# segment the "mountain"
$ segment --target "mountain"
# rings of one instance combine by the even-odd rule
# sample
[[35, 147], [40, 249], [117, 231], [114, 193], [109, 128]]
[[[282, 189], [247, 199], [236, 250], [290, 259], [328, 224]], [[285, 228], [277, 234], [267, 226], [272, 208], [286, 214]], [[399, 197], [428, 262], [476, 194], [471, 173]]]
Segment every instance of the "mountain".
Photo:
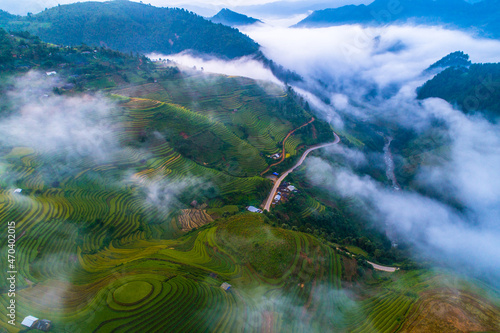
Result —
[[220, 23], [224, 25], [230, 26], [234, 26], [251, 25], [259, 22], [262, 23], [262, 21], [230, 10], [225, 8], [218, 12], [215, 16], [208, 19], [215, 23]]
[[15, 19], [11, 17], [0, 18], [0, 25], [9, 30], [26, 30], [47, 42], [63, 45], [76, 45], [83, 44], [108, 47], [123, 52], [133, 52], [146, 53], [155, 52], [167, 54], [173, 54], [188, 50], [198, 53], [209, 54], [224, 58], [234, 58], [256, 53], [259, 47], [257, 43], [233, 28], [213, 23], [195, 14], [182, 9], [174, 8], [160, 8], [134, 2], [120, 0], [118, 1], [76, 3], [54, 7], [35, 15]]
[[59, 45], [77, 45], [102, 46], [119, 51], [146, 54], [154, 52], [165, 54], [173, 54], [188, 50], [193, 53], [216, 56], [223, 59], [232, 59], [244, 56], [250, 56], [259, 61], [272, 71], [275, 76], [284, 82], [301, 81], [301, 77], [266, 58], [259, 50], [259, 45], [250, 38], [231, 27], [211, 22], [191, 12], [176, 8], [159, 8], [134, 2], [118, 0], [105, 2], [86, 2], [54, 7], [37, 14], [23, 17], [8, 14], [0, 15], [0, 26], [9, 31], [27, 31], [47, 42]]
[[[9, 259], [9, 265], [16, 268], [17, 321], [6, 315], [0, 316], [1, 331], [26, 332], [19, 319], [31, 315], [52, 321], [52, 332], [351, 332], [357, 329], [410, 332], [417, 323], [446, 332], [467, 331], [500, 331], [499, 291], [478, 280], [451, 273], [444, 269], [430, 269], [409, 259], [405, 244], [394, 247], [386, 235], [354, 213], [359, 206], [354, 198], [336, 198], [312, 185], [303, 169], [287, 176], [299, 192], [283, 186], [279, 189], [285, 200], [263, 214], [247, 212], [247, 205], [260, 205], [267, 196], [276, 194], [266, 173], [282, 173], [294, 166], [309, 148], [335, 139], [329, 123], [312, 117], [308, 104], [289, 87], [183, 68], [169, 61], [152, 62], [144, 56], [117, 52], [105, 47], [75, 46], [70, 47], [47, 44], [26, 32], [8, 33], [0, 28], [0, 131], [0, 215], [9, 222], [5, 237], [0, 237], [0, 248], [15, 250], [21, 260]], [[0, 279], [13, 281], [7, 262], [3, 261]], [[347, 145], [366, 145], [348, 133], [342, 136]], [[9, 301], [9, 283], [0, 288], [4, 305]], [[378, 273], [366, 259], [393, 267], [376, 267], [387, 271]], [[368, 137], [370, 132], [364, 123], [355, 126]], [[460, 313], [460, 320], [449, 321], [450, 314]], [[279, 153], [284, 159], [278, 162], [270, 156]], [[436, 307], [448, 309], [434, 314]]]
[[461, 51], [456, 51], [444, 57], [430, 66], [426, 71], [427, 72], [434, 70], [445, 69], [451, 67], [468, 67], [471, 65], [471, 61], [469, 59], [469, 55]]
[[307, 1], [303, 0], [293, 1], [288, 1], [274, 1], [261, 4], [245, 5], [239, 5], [231, 8], [237, 11], [260, 17], [272, 16], [273, 17], [286, 17], [308, 13], [312, 11], [336, 7], [335, 8], [348, 4], [353, 4], [370, 3], [370, 0], [336, 0], [335, 2], [322, 0], [311, 0]]
[[473, 4], [467, 2], [463, 0], [403, 0], [396, 2], [389, 0], [376, 0], [371, 4], [358, 6], [350, 5], [337, 8], [333, 8], [316, 11], [298, 23], [294, 27], [319, 27], [334, 26], [346, 24], [363, 24], [373, 26], [396, 23], [406, 23], [436, 25], [443, 25], [448, 27], [479, 31], [493, 37], [500, 37], [500, 25], [497, 20], [500, 13], [500, 0], [486, 0]]
[[418, 89], [418, 99], [423, 99], [433, 97], [441, 98], [458, 107], [465, 113], [481, 112], [494, 117], [500, 116], [500, 72], [500, 63], [472, 64], [468, 61], [468, 55], [459, 52], [455, 52], [442, 59], [429, 68], [447, 68], [435, 76]]

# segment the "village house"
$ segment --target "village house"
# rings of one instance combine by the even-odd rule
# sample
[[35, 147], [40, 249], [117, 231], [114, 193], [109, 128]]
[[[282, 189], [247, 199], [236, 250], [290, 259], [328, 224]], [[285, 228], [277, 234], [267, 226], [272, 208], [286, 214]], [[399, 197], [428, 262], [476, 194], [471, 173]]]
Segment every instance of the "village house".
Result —
[[229, 291], [231, 287], [231, 285], [225, 282], [220, 286], [223, 290], [228, 291]]

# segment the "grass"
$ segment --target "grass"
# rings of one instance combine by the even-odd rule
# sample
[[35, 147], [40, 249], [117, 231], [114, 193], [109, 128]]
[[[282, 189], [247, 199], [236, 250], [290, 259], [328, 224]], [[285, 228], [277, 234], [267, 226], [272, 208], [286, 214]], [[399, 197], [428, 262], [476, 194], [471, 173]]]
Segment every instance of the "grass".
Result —
[[258, 216], [252, 219], [247, 217], [248, 213], [239, 216], [228, 223], [218, 230], [218, 239], [224, 246], [229, 248], [262, 275], [268, 277], [278, 277], [286, 271], [293, 262], [296, 251], [297, 244], [293, 236], [287, 231], [279, 229], [274, 229], [268, 226], [262, 226], [262, 217]]
[[154, 289], [152, 284], [144, 281], [133, 281], [125, 284], [117, 288], [113, 293], [113, 300], [117, 303], [121, 305], [126, 306], [133, 305], [139, 303], [151, 295]]
[[368, 253], [360, 248], [352, 245], [345, 245], [344, 247], [350, 252], [354, 254], [361, 255], [365, 257], [365, 258], [369, 258]]

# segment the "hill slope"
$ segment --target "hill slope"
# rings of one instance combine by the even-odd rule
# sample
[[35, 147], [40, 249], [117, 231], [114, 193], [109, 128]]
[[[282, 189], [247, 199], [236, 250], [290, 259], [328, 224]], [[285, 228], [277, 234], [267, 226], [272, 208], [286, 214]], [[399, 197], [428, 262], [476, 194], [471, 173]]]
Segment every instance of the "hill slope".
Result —
[[31, 17], [19, 17], [14, 20], [11, 16], [0, 20], [0, 24], [9, 30], [26, 30], [38, 36], [43, 40], [51, 43], [65, 45], [78, 45], [83, 43], [89, 45], [104, 46], [124, 52], [135, 52], [144, 53], [157, 52], [167, 54], [177, 53], [186, 50], [191, 50], [195, 52], [214, 55], [225, 58], [233, 58], [256, 53], [258, 49], [258, 45], [248, 37], [242, 34], [237, 30], [226, 26], [214, 24], [195, 14], [182, 9], [164, 8], [159, 8], [139, 3], [119, 0], [104, 2], [85, 2], [59, 6], [51, 8]]
[[479, 30], [494, 38], [500, 36], [500, 25], [497, 19], [500, 12], [500, 2], [496, 0], [485, 0], [475, 4], [471, 4], [463, 0], [419, 0], [415, 1], [405, 0], [394, 2], [390, 0], [376, 0], [368, 5], [361, 5], [357, 6], [351, 5], [333, 9], [328, 9], [316, 11], [303, 20], [297, 23], [296, 27], [320, 27], [352, 24], [381, 25], [395, 23], [408, 23], [436, 25], [444, 25], [456, 28]]
[[261, 21], [257, 19], [232, 11], [226, 8], [224, 8], [215, 15], [209, 19], [211, 21], [215, 23], [220, 23], [224, 25], [231, 26], [251, 25]]
[[438, 74], [432, 79], [426, 82], [422, 87], [418, 89], [418, 98], [423, 99], [431, 97], [439, 97], [457, 106], [466, 113], [480, 111], [496, 116], [500, 116], [500, 76], [500, 63], [473, 64], [468, 67], [460, 66], [452, 66]]
[[[409, 331], [424, 320], [429, 332], [445, 326], [445, 331], [499, 331], [500, 306], [498, 293], [481, 284], [437, 271], [418, 270], [376, 273], [364, 261], [362, 250], [354, 257], [326, 239], [320, 227], [305, 224], [301, 233], [272, 214], [255, 214], [242, 211], [253, 200], [259, 203], [267, 194], [270, 181], [257, 175], [272, 160], [264, 156], [280, 151], [282, 140], [291, 130], [311, 117], [294, 98], [292, 90], [244, 78], [208, 75], [200, 71], [184, 70], [166, 62], [152, 63], [146, 57], [124, 54], [104, 48], [49, 46], [26, 34], [8, 34], [0, 30], [1, 45], [9, 48], [0, 55], [11, 60], [1, 69], [0, 130], [0, 218], [16, 225], [1, 234], [17, 240], [14, 247], [6, 237], [0, 237], [1, 250], [14, 249], [16, 258], [8, 262], [16, 268], [16, 320], [12, 326], [6, 312], [0, 313], [0, 331], [16, 333], [27, 329], [19, 323], [27, 314], [53, 321], [52, 332], [328, 332], [393, 332], [401, 328]], [[297, 152], [304, 146], [319, 143], [332, 129], [318, 120], [298, 131], [287, 142], [287, 152]], [[11, 303], [7, 284], [0, 285], [0, 305], [5, 308]], [[327, 216], [324, 223], [339, 225], [339, 214]], [[0, 279], [7, 280], [7, 261], [1, 261]], [[223, 281], [232, 285], [230, 290], [221, 289]], [[449, 315], [459, 317], [448, 322]]]

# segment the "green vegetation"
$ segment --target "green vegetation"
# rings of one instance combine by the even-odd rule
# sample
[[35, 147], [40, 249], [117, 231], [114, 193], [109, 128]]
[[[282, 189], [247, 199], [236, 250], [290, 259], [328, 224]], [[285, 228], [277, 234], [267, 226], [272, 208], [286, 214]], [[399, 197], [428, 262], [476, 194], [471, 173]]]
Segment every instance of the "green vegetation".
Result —
[[187, 50], [191, 50], [195, 52], [215, 55], [225, 58], [232, 58], [255, 54], [258, 50], [258, 45], [249, 38], [235, 29], [219, 24], [215, 24], [191, 12], [176, 8], [160, 8], [136, 2], [122, 1], [108, 1], [106, 2], [85, 2], [66, 5], [60, 5], [46, 10], [38, 14], [24, 17], [0, 17], [0, 25], [10, 31], [25, 30], [37, 35], [43, 40], [51, 43], [70, 46], [84, 44], [95, 46], [105, 45], [117, 51], [146, 53], [155, 52], [166, 54], [172, 54]]
[[[51, 319], [54, 323], [54, 332], [75, 331], [84, 324], [87, 332], [136, 331], [166, 330], [174, 332], [229, 331], [259, 328], [270, 325], [276, 331], [299, 331], [305, 326], [310, 331], [320, 331], [322, 327], [334, 327], [337, 331], [370, 332], [374, 330], [391, 332], [403, 325], [412, 324], [406, 320], [427, 312], [431, 305], [440, 303], [435, 297], [448, 288], [459, 290], [462, 304], [457, 309], [486, 310], [486, 316], [477, 317], [483, 328], [494, 330], [499, 328], [499, 311], [492, 299], [493, 290], [482, 291], [475, 282], [454, 278], [443, 272], [433, 273], [423, 271], [388, 273], [374, 273], [364, 277], [362, 299], [354, 300], [339, 288], [347, 288], [351, 283], [342, 283], [341, 276], [350, 275], [350, 279], [360, 279], [358, 272], [365, 272], [355, 261], [341, 256], [331, 247], [306, 234], [272, 227], [266, 224], [264, 215], [245, 213], [209, 224], [178, 239], [166, 240], [157, 239], [150, 233], [133, 233], [121, 239], [116, 239], [107, 247], [94, 254], [85, 253], [74, 245], [75, 234], [71, 231], [73, 223], [41, 223], [28, 220], [18, 224], [18, 230], [23, 230], [23, 236], [18, 240], [19, 266], [18, 316], [22, 317], [29, 314]], [[13, 333], [20, 329], [7, 326], [5, 315], [0, 315], [0, 325]], [[47, 209], [38, 214], [47, 221], [57, 210]], [[229, 282], [233, 287], [227, 293], [219, 287], [222, 282]], [[6, 306], [7, 296], [3, 292], [0, 301], [2, 306]], [[271, 300], [275, 306], [270, 308], [262, 303], [266, 299]], [[250, 314], [249, 320], [244, 319], [243, 313]], [[3, 201], [8, 196], [3, 192]]]
[[469, 60], [469, 56], [461, 51], [458, 51], [451, 53], [430, 66], [427, 70], [428, 71], [435, 69], [444, 69], [450, 67], [468, 67], [471, 65], [471, 61]]
[[257, 19], [232, 11], [226, 8], [225, 9], [220, 10], [217, 14], [210, 18], [210, 22], [211, 21], [215, 23], [219, 23], [230, 26], [234, 26], [249, 25], [254, 24], [261, 21]]
[[139, 303], [151, 295], [154, 290], [153, 285], [147, 282], [143, 281], [131, 281], [133, 282], [126, 283], [117, 288], [113, 293], [113, 300], [117, 303], [124, 306], [128, 306], [133, 305]]
[[[268, 195], [271, 183], [259, 174], [272, 162], [266, 155], [280, 151], [284, 139], [288, 133], [311, 119], [307, 105], [289, 89], [241, 78], [213, 76], [163, 63], [155, 64], [142, 57], [135, 57], [100, 48], [49, 46], [26, 34], [4, 35], [7, 47], [22, 50], [22, 56], [4, 64], [0, 85], [5, 92], [11, 90], [17, 76], [27, 71], [17, 61], [27, 59], [30, 67], [43, 69], [45, 59], [53, 59], [47, 71], [57, 69], [55, 88], [42, 100], [83, 97], [89, 99], [104, 94], [114, 103], [105, 117], [117, 147], [103, 162], [80, 155], [73, 161], [67, 159], [68, 152], [56, 150], [48, 151], [11, 144], [0, 147], [0, 220], [16, 222], [17, 319], [32, 315], [53, 321], [53, 332], [228, 332], [251, 331], [288, 332], [322, 332], [326, 329], [342, 332], [392, 332], [417, 322], [428, 315], [430, 309], [445, 302], [439, 297], [452, 287], [461, 296], [453, 306], [478, 324], [474, 329], [496, 331], [500, 328], [499, 293], [477, 282], [425, 270], [402, 271], [392, 274], [374, 272], [362, 257], [371, 256], [382, 262], [399, 260], [381, 235], [362, 227], [360, 220], [350, 214], [349, 207], [356, 208], [353, 200], [329, 202], [320, 191], [309, 187], [299, 172], [289, 176], [301, 189], [301, 193], [271, 213], [259, 214], [242, 212], [246, 205], [258, 205]], [[285, 144], [289, 164], [300, 154], [300, 147], [332, 140], [331, 128], [326, 123], [317, 120], [295, 132]], [[16, 333], [23, 329], [18, 319], [16, 326], [9, 325], [4, 310], [0, 315], [0, 330]], [[17, 110], [6, 97], [2, 102], [2, 116], [8, 118]], [[0, 291], [0, 306], [5, 308], [9, 301], [6, 285]], [[355, 258], [340, 249], [332, 240], [358, 254]], [[7, 249], [7, 238], [4, 231], [0, 240], [0, 249]], [[8, 269], [2, 265], [0, 278], [5, 281]], [[219, 287], [224, 281], [233, 287], [227, 291]], [[431, 318], [429, 328], [440, 321]], [[89, 111], [88, 118], [101, 118]], [[28, 59], [30, 52], [40, 55]], [[362, 137], [364, 143], [377, 144]]]
[[423, 99], [431, 97], [439, 97], [458, 107], [466, 113], [481, 112], [496, 117], [500, 115], [500, 64], [473, 64], [467, 68], [454, 66], [446, 69], [424, 84], [418, 91], [418, 98]]

